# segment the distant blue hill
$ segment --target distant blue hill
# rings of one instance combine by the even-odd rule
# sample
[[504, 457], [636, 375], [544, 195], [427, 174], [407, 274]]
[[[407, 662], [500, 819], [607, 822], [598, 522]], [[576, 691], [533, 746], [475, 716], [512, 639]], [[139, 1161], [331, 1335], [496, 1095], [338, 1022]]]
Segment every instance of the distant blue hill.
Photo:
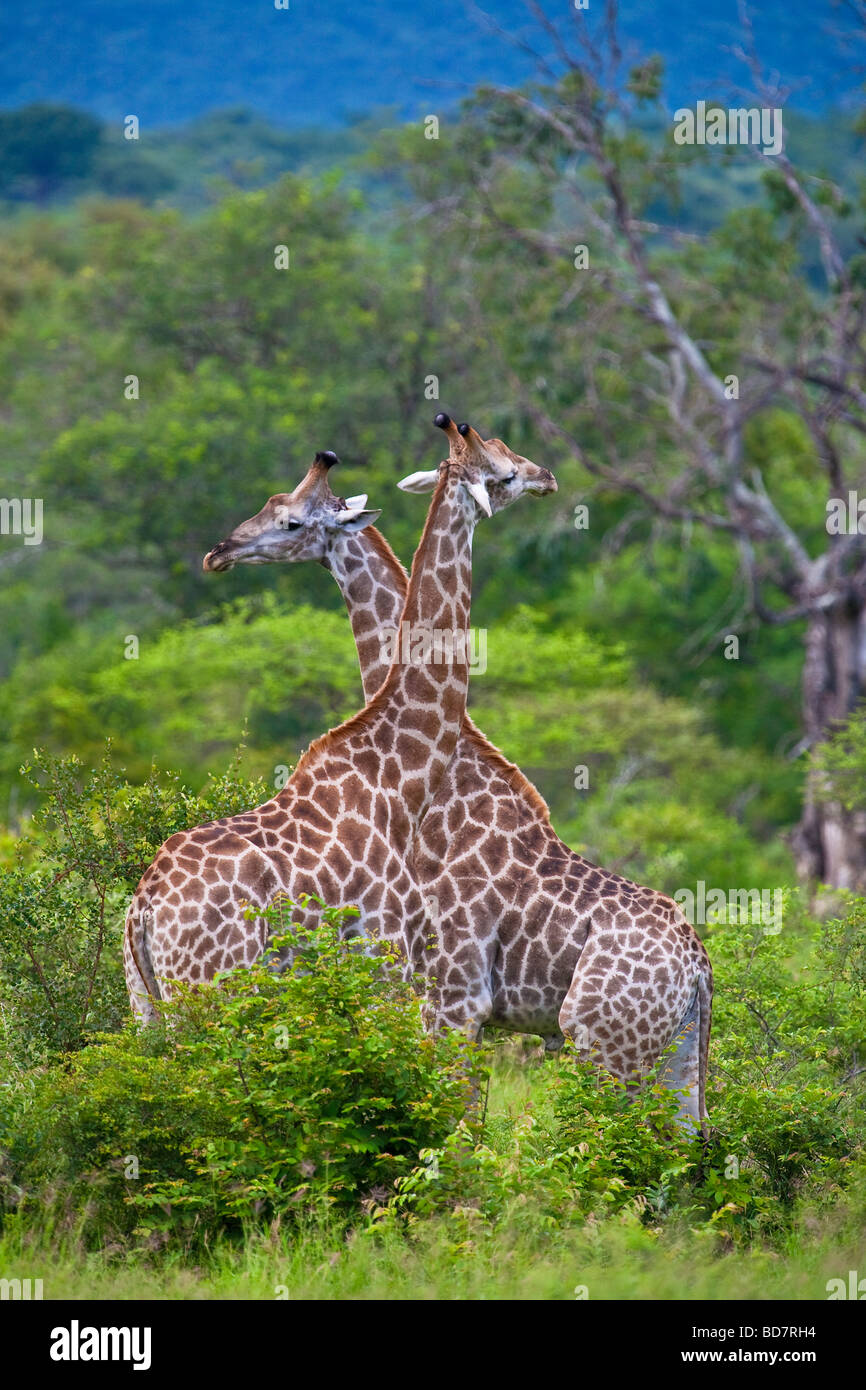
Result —
[[[244, 106], [285, 127], [339, 124], [372, 108], [388, 108], [406, 117], [437, 112], [482, 81], [517, 83], [532, 72], [528, 57], [485, 27], [479, 13], [458, 0], [289, 0], [290, 10], [276, 10], [273, 0], [83, 0], [60, 6], [53, 0], [10, 0], [0, 21], [0, 106], [9, 108], [43, 100], [80, 106], [113, 122], [132, 112], [149, 128], [187, 120], [217, 108]], [[667, 66], [666, 96], [671, 107], [690, 103], [702, 96], [724, 95], [724, 81], [744, 80], [743, 68], [725, 50], [738, 34], [736, 0], [623, 0], [620, 35], [645, 51], [662, 52]], [[777, 68], [795, 89], [792, 104], [815, 112], [841, 97], [839, 43], [830, 30], [843, 24], [842, 9], [830, 0], [760, 0], [753, 21], [764, 64]], [[544, 38], [520, 0], [485, 0], [499, 26], [544, 45]], [[548, 0], [548, 13], [569, 16], [571, 0]], [[600, 13], [602, 0], [590, 0], [592, 11]]]

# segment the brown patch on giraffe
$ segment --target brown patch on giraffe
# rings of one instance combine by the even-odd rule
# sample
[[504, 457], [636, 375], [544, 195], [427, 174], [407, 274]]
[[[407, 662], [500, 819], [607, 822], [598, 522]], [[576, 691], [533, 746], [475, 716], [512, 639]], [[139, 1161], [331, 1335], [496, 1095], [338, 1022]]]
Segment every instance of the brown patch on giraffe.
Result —
[[347, 596], [352, 602], [362, 605], [368, 605], [373, 593], [373, 585], [372, 578], [365, 572], [354, 578], [348, 587]]
[[357, 812], [365, 819], [369, 818], [372, 805], [372, 792], [370, 788], [361, 777], [354, 773], [341, 783], [342, 802], [344, 815], [348, 813]]
[[440, 722], [438, 713], [422, 709], [410, 708], [405, 711], [402, 722], [405, 729], [423, 734], [432, 742], [435, 738], [438, 732]]
[[396, 754], [404, 769], [412, 772], [421, 770], [426, 766], [430, 755], [429, 746], [406, 732], [398, 736], [396, 740]]

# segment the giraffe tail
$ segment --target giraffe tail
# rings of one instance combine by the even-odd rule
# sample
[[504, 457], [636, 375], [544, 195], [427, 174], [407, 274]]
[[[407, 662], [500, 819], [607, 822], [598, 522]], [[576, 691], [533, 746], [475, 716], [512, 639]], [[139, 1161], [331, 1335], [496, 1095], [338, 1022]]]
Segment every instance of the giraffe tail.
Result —
[[148, 1022], [154, 1015], [153, 1000], [159, 1000], [162, 996], [153, 968], [147, 941], [147, 929], [153, 918], [152, 909], [136, 895], [133, 899], [127, 914], [124, 938], [124, 960], [126, 981], [133, 1013], [144, 1022]]
[[713, 974], [709, 958], [705, 956], [705, 964], [699, 975], [697, 988], [699, 1015], [698, 1026], [699, 1036], [698, 1083], [699, 1119], [702, 1135], [707, 1138], [708, 1113], [706, 1106], [706, 1086], [708, 1067], [708, 1058], [712, 1016]]

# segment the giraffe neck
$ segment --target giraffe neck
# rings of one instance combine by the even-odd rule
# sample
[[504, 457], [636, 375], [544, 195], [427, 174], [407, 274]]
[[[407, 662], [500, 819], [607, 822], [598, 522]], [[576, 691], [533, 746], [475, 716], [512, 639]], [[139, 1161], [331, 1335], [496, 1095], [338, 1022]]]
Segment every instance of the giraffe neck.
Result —
[[[392, 804], [399, 807], [400, 828], [393, 833], [408, 844], [438, 791], [461, 732], [468, 690], [469, 670], [467, 645], [471, 589], [471, 541], [476, 518], [475, 505], [462, 489], [460, 467], [447, 463], [442, 467], [413, 564], [405, 604], [396, 633], [393, 628], [379, 629], [379, 641], [391, 640], [394, 659], [385, 682], [360, 713], [312, 743], [286, 788], [288, 794], [310, 776], [328, 775], [322, 770], [341, 758], [365, 767], [383, 795], [394, 794]], [[444, 648], [433, 640], [441, 635], [449, 645]]]
[[408, 588], [408, 575], [382, 534], [371, 527], [352, 535], [340, 537], [321, 563], [332, 573], [343, 595], [357, 647], [365, 699], [369, 702], [385, 681], [390, 668], [387, 646], [382, 640], [382, 630], [398, 630]]
[[[334, 577], [343, 595], [356, 643], [365, 697], [369, 702], [384, 682], [389, 670], [380, 636], [380, 623], [398, 630], [408, 588], [408, 575], [381, 532], [371, 526], [354, 535], [341, 538], [321, 563]], [[498, 778], [520, 810], [522, 825], [544, 825], [555, 838], [546, 804], [537, 789], [474, 725], [466, 714], [457, 755], [473, 762], [473, 791], [488, 784], [482, 779], [489, 774]], [[452, 785], [449, 791], [459, 797], [468, 794], [465, 781], [462, 786]], [[441, 784], [437, 799], [443, 796]]]
[[465, 713], [469, 679], [468, 643], [471, 600], [471, 545], [477, 514], [475, 505], [460, 486], [461, 470], [457, 464], [443, 463], [414, 560], [398, 631], [388, 630], [394, 659], [385, 682], [369, 707], [394, 734], [394, 750], [401, 768], [400, 791], [411, 821], [417, 827], [436, 794], [459, 737]]

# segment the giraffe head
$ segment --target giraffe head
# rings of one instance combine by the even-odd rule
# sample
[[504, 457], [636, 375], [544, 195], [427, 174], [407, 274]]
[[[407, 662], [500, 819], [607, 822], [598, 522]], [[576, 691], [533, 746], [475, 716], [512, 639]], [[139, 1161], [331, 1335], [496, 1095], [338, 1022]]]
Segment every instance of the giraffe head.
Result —
[[[447, 414], [441, 413], [435, 417], [434, 423], [448, 434], [450, 449], [450, 461], [460, 464], [467, 490], [475, 500], [480, 511], [489, 516], [505, 508], [526, 492], [541, 494], [557, 491], [557, 482], [550, 471], [515, 453], [499, 439], [485, 440], [467, 423], [456, 426]], [[407, 492], [428, 492], [434, 488], [439, 475], [438, 469], [413, 473], [400, 481], [397, 486]]]
[[274, 494], [256, 515], [239, 525], [204, 557], [203, 567], [206, 572], [226, 571], [238, 563], [265, 564], [281, 561], [325, 560], [332, 544], [342, 536], [362, 529], [379, 518], [380, 510], [365, 510], [366, 495], [346, 500], [335, 495], [329, 485], [328, 470], [339, 461], [333, 451], [318, 452], [306, 476], [293, 492]]

